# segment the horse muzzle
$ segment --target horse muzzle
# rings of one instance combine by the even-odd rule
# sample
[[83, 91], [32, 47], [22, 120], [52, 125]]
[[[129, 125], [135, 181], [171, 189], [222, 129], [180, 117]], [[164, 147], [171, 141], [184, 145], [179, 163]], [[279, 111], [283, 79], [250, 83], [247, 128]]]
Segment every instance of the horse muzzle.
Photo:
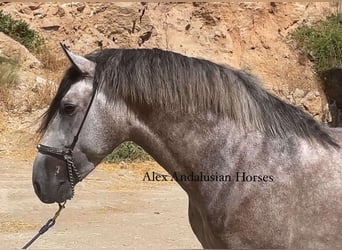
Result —
[[55, 158], [47, 155], [38, 154], [33, 165], [33, 170], [32, 181], [35, 193], [43, 203], [52, 203], [56, 202], [60, 203], [72, 198], [73, 196], [73, 189], [71, 184], [69, 180], [67, 170], [64, 161]]

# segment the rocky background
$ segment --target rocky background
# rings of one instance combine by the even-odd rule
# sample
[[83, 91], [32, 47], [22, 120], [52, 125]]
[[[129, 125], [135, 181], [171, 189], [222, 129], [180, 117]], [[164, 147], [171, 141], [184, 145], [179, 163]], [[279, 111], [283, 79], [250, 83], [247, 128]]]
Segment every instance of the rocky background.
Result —
[[34, 29], [45, 38], [48, 45], [50, 59], [54, 62], [52, 68], [46, 68], [37, 57], [12, 39], [0, 33], [0, 55], [5, 57], [16, 55], [20, 61], [19, 83], [11, 90], [12, 98], [6, 108], [0, 108], [3, 131], [17, 123], [26, 124], [31, 134], [35, 129], [27, 125], [37, 120], [53, 96], [62, 74], [68, 64], [58, 43], [63, 42], [69, 46], [72, 51], [83, 54], [102, 48], [151, 48], [156, 47], [210, 60], [245, 70], [259, 77], [264, 87], [286, 101], [302, 108], [322, 122], [329, 122], [330, 117], [325, 96], [320, 83], [313, 72], [313, 63], [304, 55], [300, 54], [291, 38], [290, 33], [300, 25], [309, 24], [337, 12], [336, 4], [332, 2], [288, 2], [284, 3], [268, 2], [226, 3], [148, 3], [144, 2], [138, 3], [28, 3], [0, 3], [1, 10], [15, 19], [25, 20]]

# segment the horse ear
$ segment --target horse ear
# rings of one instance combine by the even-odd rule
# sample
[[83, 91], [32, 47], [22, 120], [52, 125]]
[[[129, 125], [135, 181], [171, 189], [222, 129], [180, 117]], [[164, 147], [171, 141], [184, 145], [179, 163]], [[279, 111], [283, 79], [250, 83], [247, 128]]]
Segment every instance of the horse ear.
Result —
[[66, 46], [64, 44], [60, 43], [61, 46], [66, 55], [71, 62], [83, 75], [91, 77], [94, 77], [96, 63], [82, 56], [77, 55], [68, 50]]

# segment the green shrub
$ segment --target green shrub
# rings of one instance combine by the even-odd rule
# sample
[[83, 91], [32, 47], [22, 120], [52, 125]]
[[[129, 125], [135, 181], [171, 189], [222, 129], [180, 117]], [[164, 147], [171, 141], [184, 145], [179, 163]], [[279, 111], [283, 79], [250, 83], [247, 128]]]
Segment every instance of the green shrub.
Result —
[[40, 37], [38, 33], [35, 31], [29, 28], [29, 26], [25, 21], [21, 20], [15, 20], [9, 15], [4, 14], [1, 10], [0, 13], [0, 32], [2, 32], [23, 45], [30, 51], [33, 52], [37, 52], [43, 47], [44, 43], [44, 39]]
[[114, 163], [118, 163], [124, 161], [124, 162], [141, 161], [148, 160], [152, 160], [152, 157], [148, 154], [139, 146], [132, 142], [126, 142], [124, 143], [123, 143], [118, 147], [109, 155], [105, 158], [106, 163], [107, 162]]
[[338, 67], [342, 66], [342, 33], [341, 16], [331, 16], [325, 20], [321, 20], [317, 22], [311, 26], [302, 26], [296, 29], [291, 35], [294, 39], [296, 43], [296, 47], [301, 50], [314, 60], [316, 73], [320, 75], [326, 70], [334, 67]]

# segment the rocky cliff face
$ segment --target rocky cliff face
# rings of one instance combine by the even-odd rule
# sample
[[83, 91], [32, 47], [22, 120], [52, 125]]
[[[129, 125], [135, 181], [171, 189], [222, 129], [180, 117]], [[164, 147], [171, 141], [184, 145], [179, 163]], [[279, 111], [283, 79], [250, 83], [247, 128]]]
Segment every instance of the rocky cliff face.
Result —
[[[44, 37], [50, 45], [57, 58], [63, 56], [58, 43], [63, 41], [74, 51], [78, 53], [87, 53], [96, 49], [111, 47], [149, 48], [156, 47], [182, 53], [189, 56], [199, 57], [246, 70], [259, 77], [264, 87], [287, 101], [303, 108], [320, 120], [326, 120], [328, 116], [325, 108], [326, 100], [319, 83], [314, 75], [311, 62], [294, 50], [289, 33], [301, 24], [310, 23], [334, 13], [336, 10], [333, 4], [328, 2], [292, 3], [260, 2], [238, 3], [132, 3], [1, 3], [1, 9], [15, 18], [25, 20]], [[30, 68], [38, 68], [34, 73], [44, 75], [38, 63]], [[35, 76], [31, 81], [37, 81]]]

